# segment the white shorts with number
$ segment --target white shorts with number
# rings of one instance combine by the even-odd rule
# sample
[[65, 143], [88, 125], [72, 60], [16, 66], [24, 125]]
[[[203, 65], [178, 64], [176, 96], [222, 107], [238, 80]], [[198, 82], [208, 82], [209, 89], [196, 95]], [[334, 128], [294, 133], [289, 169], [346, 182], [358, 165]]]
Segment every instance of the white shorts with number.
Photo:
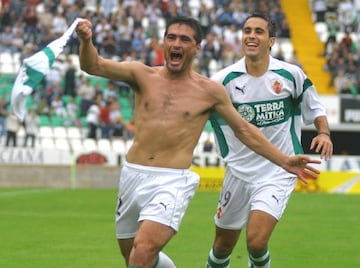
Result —
[[216, 215], [214, 216], [216, 225], [225, 229], [238, 230], [246, 227], [250, 211], [255, 210], [261, 210], [271, 215], [279, 220], [283, 214], [291, 194], [296, 185], [296, 177], [281, 178], [254, 184], [247, 182], [233, 176], [227, 168], [224, 179], [222, 191], [220, 195], [218, 207]]
[[172, 228], [177, 232], [185, 212], [199, 185], [199, 176], [195, 173], [187, 169], [176, 169], [152, 167], [145, 166], [129, 163], [125, 163], [122, 168], [120, 177], [119, 186], [118, 201], [115, 218], [116, 222], [116, 234], [118, 239], [123, 239], [135, 237], [138, 229], [138, 222], [145, 220], [151, 220], [163, 224]]

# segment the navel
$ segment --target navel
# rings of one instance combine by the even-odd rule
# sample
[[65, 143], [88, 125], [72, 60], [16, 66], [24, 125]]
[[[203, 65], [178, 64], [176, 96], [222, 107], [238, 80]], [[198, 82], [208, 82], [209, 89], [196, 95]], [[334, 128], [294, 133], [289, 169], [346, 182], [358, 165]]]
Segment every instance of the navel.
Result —
[[186, 118], [188, 118], [190, 116], [190, 112], [186, 111], [186, 113], [185, 111], [183, 117]]

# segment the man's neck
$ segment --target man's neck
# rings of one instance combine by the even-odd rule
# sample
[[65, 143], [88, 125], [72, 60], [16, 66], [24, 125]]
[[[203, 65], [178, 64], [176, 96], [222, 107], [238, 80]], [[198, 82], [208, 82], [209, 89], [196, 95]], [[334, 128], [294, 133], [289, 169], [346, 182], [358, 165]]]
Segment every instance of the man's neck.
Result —
[[265, 58], [257, 59], [256, 60], [248, 58], [245, 59], [245, 61], [247, 72], [250, 75], [255, 77], [259, 77], [263, 75], [268, 69], [270, 58], [268, 57]]

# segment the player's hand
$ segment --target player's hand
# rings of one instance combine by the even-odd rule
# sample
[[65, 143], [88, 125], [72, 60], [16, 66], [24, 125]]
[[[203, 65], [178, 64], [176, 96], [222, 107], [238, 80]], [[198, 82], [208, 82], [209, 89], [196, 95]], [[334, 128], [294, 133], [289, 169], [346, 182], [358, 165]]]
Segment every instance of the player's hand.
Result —
[[333, 153], [333, 145], [331, 140], [329, 136], [325, 134], [321, 134], [322, 133], [319, 134], [313, 138], [310, 146], [310, 150], [315, 150], [316, 153], [320, 153], [321, 160], [322, 159], [326, 160], [330, 159]]
[[283, 168], [289, 172], [295, 175], [302, 181], [307, 184], [307, 179], [316, 179], [320, 173], [321, 172], [317, 169], [311, 166], [310, 164], [319, 164], [322, 162], [321, 161], [317, 159], [313, 159], [308, 156], [304, 155], [297, 155], [289, 157], [288, 161], [284, 167]]
[[79, 38], [83, 41], [91, 40], [92, 36], [92, 25], [90, 21], [85, 19], [81, 21], [80, 21], [77, 26], [76, 28], [76, 32]]

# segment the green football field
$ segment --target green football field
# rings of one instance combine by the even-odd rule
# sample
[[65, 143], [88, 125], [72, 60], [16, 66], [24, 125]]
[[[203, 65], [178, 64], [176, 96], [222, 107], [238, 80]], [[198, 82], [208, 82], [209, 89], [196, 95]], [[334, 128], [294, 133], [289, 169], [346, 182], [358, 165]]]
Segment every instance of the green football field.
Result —
[[[82, 189], [0, 189], [0, 267], [9, 268], [15, 267], [28, 268], [50, 268], [55, 267], [100, 268], [125, 267], [117, 247], [114, 231], [114, 217], [116, 190]], [[360, 195], [310, 194], [294, 193], [290, 202], [288, 208], [273, 235], [270, 245], [272, 260], [272, 267], [279, 268], [335, 268], [360, 267]], [[218, 194], [214, 192], [198, 192], [190, 205], [179, 232], [164, 250], [175, 262], [178, 268], [203, 268], [207, 255], [212, 243], [214, 227], [213, 220]], [[246, 267], [246, 255], [244, 241], [242, 238], [232, 256], [231, 267], [236, 268]]]

